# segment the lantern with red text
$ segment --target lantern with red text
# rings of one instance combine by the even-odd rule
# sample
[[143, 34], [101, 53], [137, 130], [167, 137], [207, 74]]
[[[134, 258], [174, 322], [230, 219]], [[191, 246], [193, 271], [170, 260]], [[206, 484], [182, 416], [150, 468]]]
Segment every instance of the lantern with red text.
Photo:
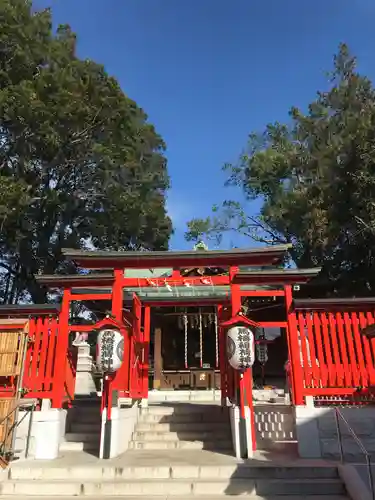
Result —
[[119, 330], [107, 328], [99, 331], [97, 339], [97, 368], [103, 373], [112, 373], [117, 371], [122, 365], [124, 353], [124, 338]]
[[230, 365], [235, 369], [241, 371], [251, 368], [254, 363], [255, 356], [254, 353], [254, 334], [249, 328], [242, 326], [236, 326], [229, 329], [227, 333], [227, 354]]

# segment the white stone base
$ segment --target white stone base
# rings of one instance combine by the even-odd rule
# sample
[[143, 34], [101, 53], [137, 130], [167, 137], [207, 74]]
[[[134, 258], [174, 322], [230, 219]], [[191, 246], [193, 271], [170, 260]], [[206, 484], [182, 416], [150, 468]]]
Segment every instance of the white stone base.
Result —
[[[245, 419], [246, 425], [244, 430], [241, 425], [240, 410], [238, 406], [232, 405], [229, 410], [230, 421], [232, 438], [233, 448], [235, 455], [237, 459], [252, 458], [254, 452], [252, 444], [251, 429], [251, 419], [250, 408], [245, 407]], [[244, 444], [247, 448], [246, 453], [244, 451]], [[245, 434], [243, 433], [245, 429]]]
[[107, 417], [106, 419], [107, 412], [105, 408], [102, 415], [100, 450], [99, 458], [104, 458], [113, 458], [122, 454], [127, 450], [140, 414], [140, 405], [137, 400], [126, 407], [116, 407], [111, 409], [111, 429], [109, 451], [109, 456], [105, 457], [105, 446], [104, 441]]
[[[45, 460], [57, 458], [59, 453], [59, 447], [65, 432], [66, 410], [60, 409], [42, 409], [42, 411], [33, 411], [32, 423], [29, 441], [29, 447], [28, 458], [33, 459], [40, 459]], [[22, 421], [16, 430], [15, 447], [16, 456], [20, 458], [25, 458], [27, 442], [27, 437], [31, 413], [28, 411], [25, 417], [25, 411], [20, 411], [18, 415], [18, 421]]]

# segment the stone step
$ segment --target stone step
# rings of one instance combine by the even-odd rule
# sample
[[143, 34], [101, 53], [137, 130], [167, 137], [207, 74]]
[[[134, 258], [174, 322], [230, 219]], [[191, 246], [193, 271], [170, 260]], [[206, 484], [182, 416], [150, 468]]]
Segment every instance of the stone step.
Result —
[[58, 495], [67, 497], [72, 496], [91, 496], [95, 495], [112, 496], [121, 495], [125, 496], [134, 495], [161, 495], [169, 496], [180, 495], [192, 496], [197, 495], [235, 495], [239, 496], [246, 495], [258, 495], [262, 496], [277, 495], [345, 495], [343, 484], [337, 479], [316, 480], [312, 479], [306, 480], [299, 479], [295, 480], [269, 480], [265, 479], [255, 480], [232, 479], [228, 481], [193, 480], [187, 479], [162, 481], [150, 479], [139, 480], [135, 479], [120, 480], [116, 479], [96, 481], [79, 480], [73, 481], [69, 478], [58, 481], [47, 481], [43, 480], [32, 482], [25, 480], [14, 481], [10, 480], [0, 482], [0, 494], [5, 495], [33, 495], [41, 497], [48, 496], [58, 493]]
[[178, 440], [186, 441], [218, 441], [222, 440], [231, 441], [231, 436], [230, 427], [219, 432], [217, 431], [211, 431], [204, 432], [193, 429], [190, 431], [173, 432], [169, 431], [141, 431], [137, 430], [133, 435], [133, 441], [180, 441]]
[[95, 443], [99, 443], [100, 439], [100, 434], [96, 432], [92, 433], [87, 432], [83, 433], [76, 433], [70, 432], [65, 434], [65, 441], [68, 442], [72, 442]]
[[103, 479], [182, 479], [186, 478], [195, 479], [227, 480], [234, 479], [313, 479], [317, 480], [324, 479], [338, 479], [338, 469], [334, 466], [289, 466], [257, 465], [239, 464], [214, 466], [210, 465], [183, 465], [161, 466], [122, 466], [118, 467], [89, 465], [45, 467], [35, 462], [31, 465], [19, 464], [10, 467], [7, 477], [13, 480], [27, 480], [32, 481], [43, 480], [60, 480], [68, 478], [74, 480], [84, 478], [89, 481]]
[[88, 443], [80, 441], [81, 442], [75, 442], [63, 441], [60, 445], [59, 449], [60, 453], [73, 452], [91, 451], [95, 451], [99, 449], [99, 438], [98, 441], [94, 443], [95, 442], [88, 442]]
[[215, 451], [222, 450], [233, 450], [233, 445], [231, 440], [221, 441], [186, 441], [182, 440], [170, 441], [138, 441], [132, 441], [128, 444], [130, 449], [139, 450], [170, 450], [174, 449], [207, 450]]
[[99, 418], [101, 418], [101, 414], [100, 407], [93, 406], [91, 406], [86, 407], [73, 407], [70, 411], [70, 412], [74, 417], [79, 416], [90, 416], [94, 415], [98, 417]]
[[136, 430], [140, 432], [145, 432], [149, 431], [154, 432], [176, 432], [185, 431], [189, 430], [193, 428], [195, 431], [199, 431], [206, 432], [211, 431], [213, 432], [225, 430], [230, 432], [230, 426], [229, 422], [196, 422], [193, 424], [190, 422], [186, 423], [186, 422], [179, 423], [179, 422], [166, 423], [156, 422], [139, 422], [136, 426]]
[[218, 405], [201, 404], [197, 404], [165, 405], [159, 404], [161, 405], [150, 405], [146, 408], [142, 408], [141, 414], [167, 415], [176, 414], [180, 415], [184, 414], [190, 415], [194, 413], [197, 414], [222, 414], [229, 415], [229, 407], [222, 407]]
[[70, 425], [71, 431], [73, 433], [79, 433], [83, 432], [92, 433], [97, 432], [95, 433], [100, 433], [101, 427], [101, 422], [90, 422], [92, 423], [72, 421]]
[[205, 413], [181, 414], [143, 414], [140, 419], [140, 423], [184, 423], [193, 424], [203, 422], [210, 424], [213, 423], [222, 423], [227, 422], [229, 426], [229, 418], [227, 414], [211, 414], [209, 412]]
[[[267, 497], [249, 494], [251, 495], [241, 495], [241, 499], [246, 500], [349, 500], [347, 496], [337, 495], [319, 495], [318, 497], [315, 495], [305, 495], [301, 496], [297, 495], [289, 495], [267, 496]], [[200, 500], [217, 500], [217, 495], [213, 496], [209, 495], [177, 495], [172, 497], [175, 500], [185, 500], [189, 499]], [[164, 500], [164, 497], [157, 496], [143, 495], [130, 496], [126, 495], [126, 500]], [[36, 496], [22, 495], [23, 496], [15, 495], [2, 495], [0, 500], [35, 500]], [[90, 500], [114, 500], [119, 500], [119, 496], [102, 496], [104, 495], [96, 496], [90, 496]], [[61, 495], [56, 496], [43, 496], [43, 500], [57, 500], [61, 499]]]

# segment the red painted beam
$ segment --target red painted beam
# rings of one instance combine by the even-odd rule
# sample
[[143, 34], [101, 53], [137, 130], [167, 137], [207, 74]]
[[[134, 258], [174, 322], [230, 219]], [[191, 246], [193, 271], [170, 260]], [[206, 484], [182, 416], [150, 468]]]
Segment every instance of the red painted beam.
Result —
[[286, 328], [287, 326], [287, 321], [277, 321], [273, 322], [263, 321], [258, 322], [259, 326], [265, 328], [265, 327], [274, 328], [278, 328], [276, 327], [282, 328]]
[[222, 276], [196, 277], [177, 278], [179, 277], [157, 278], [130, 278], [124, 277], [122, 280], [122, 286], [125, 288], [145, 288], [149, 287], [154, 288], [163, 287], [167, 284], [172, 287], [183, 286], [189, 287], [189, 286], [224, 286], [230, 284], [229, 276], [224, 275]]

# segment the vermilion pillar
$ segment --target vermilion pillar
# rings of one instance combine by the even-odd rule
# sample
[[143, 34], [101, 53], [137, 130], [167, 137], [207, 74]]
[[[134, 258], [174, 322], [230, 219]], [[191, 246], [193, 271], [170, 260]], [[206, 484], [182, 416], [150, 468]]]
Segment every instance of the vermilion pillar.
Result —
[[[251, 435], [252, 451], [256, 451], [256, 443], [255, 424], [253, 400], [253, 385], [252, 368], [245, 370], [243, 374], [235, 373], [236, 387], [239, 387], [240, 402], [239, 400], [241, 418], [246, 419], [246, 414], [245, 407], [248, 406], [250, 413], [250, 431]], [[234, 285], [232, 282], [235, 273], [238, 272], [238, 268], [231, 267], [230, 272], [231, 290], [232, 317], [241, 312], [242, 303], [241, 300], [241, 290], [240, 285]]]
[[149, 357], [150, 335], [151, 319], [150, 310], [150, 306], [146, 305], [144, 309], [144, 320], [143, 343], [143, 374], [142, 372], [143, 383], [142, 398], [148, 398], [148, 394], [149, 382], [148, 378], [149, 376]]
[[293, 309], [293, 304], [292, 285], [287, 285], [284, 287], [285, 291], [285, 298], [287, 318], [288, 325], [287, 332], [289, 359], [290, 379], [292, 386], [292, 400], [295, 405], [304, 405], [303, 388], [303, 373], [300, 358], [300, 348], [298, 340], [298, 329], [296, 315]]
[[65, 370], [67, 355], [69, 344], [69, 316], [71, 296], [71, 289], [65, 289], [63, 294], [61, 310], [59, 317], [59, 328], [56, 345], [56, 352], [53, 379], [53, 387], [52, 408], [62, 408], [63, 400], [64, 398]]

